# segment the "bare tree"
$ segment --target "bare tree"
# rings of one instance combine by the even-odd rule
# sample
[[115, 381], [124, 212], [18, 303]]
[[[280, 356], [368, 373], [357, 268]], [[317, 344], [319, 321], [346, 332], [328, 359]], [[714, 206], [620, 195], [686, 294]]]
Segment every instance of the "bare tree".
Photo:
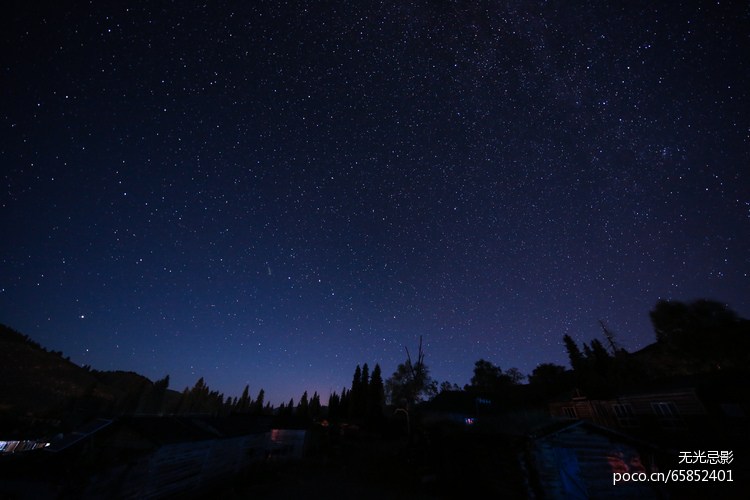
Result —
[[416, 361], [412, 360], [408, 347], [405, 347], [407, 358], [406, 362], [398, 365], [397, 369], [386, 382], [386, 391], [389, 397], [391, 404], [408, 410], [415, 404], [437, 393], [437, 384], [429, 375], [429, 370], [424, 361], [425, 354], [422, 348], [422, 336], [420, 336], [419, 348], [417, 354]]

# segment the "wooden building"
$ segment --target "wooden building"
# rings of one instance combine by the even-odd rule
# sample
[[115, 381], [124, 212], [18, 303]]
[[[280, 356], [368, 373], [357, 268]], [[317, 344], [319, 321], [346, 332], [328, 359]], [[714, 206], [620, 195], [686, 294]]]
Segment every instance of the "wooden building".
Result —
[[727, 439], [747, 439], [750, 410], [750, 374], [724, 371], [715, 373], [687, 376], [658, 381], [642, 386], [619, 391], [612, 391], [607, 395], [590, 396], [577, 391], [564, 395], [548, 403], [549, 412], [554, 417], [585, 420], [612, 429], [636, 435], [645, 434], [665, 433], [674, 435], [703, 433], [709, 431], [726, 435]]
[[619, 430], [652, 427], [667, 430], [687, 430], [687, 422], [708, 415], [694, 388], [684, 389], [623, 394], [616, 397], [591, 399], [578, 393], [560, 401], [550, 402], [548, 406], [552, 416], [585, 420], [606, 427]]

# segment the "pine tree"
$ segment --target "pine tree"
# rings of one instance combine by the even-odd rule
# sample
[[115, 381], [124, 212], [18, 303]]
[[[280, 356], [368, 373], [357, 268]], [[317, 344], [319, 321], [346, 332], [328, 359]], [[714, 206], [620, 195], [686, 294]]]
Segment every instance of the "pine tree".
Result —
[[369, 369], [366, 362], [363, 366], [362, 371], [358, 398], [358, 409], [357, 413], [360, 418], [365, 417], [367, 414], [368, 399], [369, 383]]
[[296, 415], [302, 418], [306, 418], [308, 414], [309, 404], [308, 398], [307, 391], [305, 391], [300, 400], [297, 407]]
[[357, 365], [354, 374], [349, 396], [348, 414], [349, 418], [358, 418], [359, 414], [361, 391], [361, 377], [362, 373], [359, 365]]
[[584, 357], [574, 340], [567, 334], [562, 337], [568, 354], [570, 363], [573, 370], [580, 370], [584, 368], [585, 362]]
[[350, 398], [349, 396], [350, 392], [344, 387], [341, 394], [340, 398], [339, 411], [339, 418], [346, 418], [348, 415], [348, 410], [350, 403]]
[[196, 382], [195, 386], [186, 394], [185, 411], [188, 413], [201, 413], [207, 411], [206, 409], [209, 404], [209, 388], [204, 382], [203, 376]]
[[218, 391], [213, 391], [211, 394], [210, 403], [210, 407], [209, 412], [215, 416], [219, 415], [223, 407], [224, 401], [224, 397], [223, 393], [219, 393]]
[[190, 391], [188, 387], [185, 387], [181, 394], [181, 395], [177, 403], [176, 402], [174, 413], [179, 414], [183, 414], [189, 412], [189, 401]]
[[245, 386], [245, 387], [237, 405], [237, 413], [247, 413], [249, 410], [251, 402], [251, 399], [249, 395], [249, 384]]
[[263, 414], [264, 404], [264, 396], [265, 394], [264, 389], [260, 389], [257, 397], [254, 403], [251, 405], [252, 409], [251, 413], [257, 415]]
[[583, 345], [583, 355], [587, 364], [591, 364], [593, 362], [594, 358], [593, 352], [590, 346], [588, 345], [584, 342]]
[[293, 413], [295, 408], [293, 398], [290, 398], [288, 405], [286, 407], [284, 415], [287, 416], [291, 416]]
[[151, 414], [156, 414], [161, 412], [166, 392], [169, 385], [169, 375], [166, 375], [163, 379], [155, 381], [148, 392], [144, 406], [144, 412]]
[[309, 403], [308, 416], [313, 419], [317, 419], [320, 415], [321, 411], [321, 407], [320, 398], [316, 391], [314, 394]]
[[385, 400], [385, 396], [384, 385], [380, 365], [376, 364], [373, 370], [369, 385], [367, 401], [367, 414], [368, 418], [377, 420], [383, 417], [383, 411]]
[[340, 406], [340, 398], [338, 394], [334, 391], [329, 397], [328, 404], [328, 419], [334, 419], [339, 418]]
[[593, 339], [591, 342], [591, 364], [594, 368], [600, 377], [607, 377], [609, 374], [613, 359], [602, 343], [597, 339]]

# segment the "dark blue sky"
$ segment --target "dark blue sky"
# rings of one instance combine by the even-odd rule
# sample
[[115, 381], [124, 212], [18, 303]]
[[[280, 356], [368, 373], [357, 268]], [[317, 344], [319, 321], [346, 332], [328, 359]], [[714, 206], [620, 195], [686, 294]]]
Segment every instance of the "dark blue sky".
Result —
[[201, 375], [211, 388], [238, 397], [246, 383], [276, 405], [309, 390], [327, 394], [350, 384], [355, 365], [379, 363], [387, 377], [424, 336], [428, 363], [436, 380], [466, 384], [478, 358], [528, 374], [540, 362], [568, 363], [561, 338], [567, 333], [580, 342], [603, 337], [597, 320], [602, 318], [631, 352], [655, 341], [647, 313], [659, 299], [723, 301], [743, 317], [750, 317], [750, 148], [748, 7], [746, 2], [536, 2], [445, 1], [343, 2], [132, 2], [112, 7], [109, 2], [25, 2], [3, 14], [0, 228], [0, 321], [80, 363], [100, 369], [133, 370], [155, 380], [169, 373], [174, 390], [194, 385]]

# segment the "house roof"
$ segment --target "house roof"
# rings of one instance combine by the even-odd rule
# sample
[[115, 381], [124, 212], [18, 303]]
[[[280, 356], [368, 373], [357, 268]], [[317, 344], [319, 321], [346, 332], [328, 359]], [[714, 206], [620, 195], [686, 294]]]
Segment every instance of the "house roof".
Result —
[[666, 452], [669, 451], [653, 443], [635, 438], [629, 435], [607, 428], [600, 426], [585, 420], [581, 420], [570, 423], [570, 421], [556, 421], [529, 436], [532, 441], [548, 439], [565, 432], [578, 428], [585, 429], [586, 431], [606, 436], [614, 440], [652, 449], [655, 451]]
[[675, 376], [631, 385], [618, 390], [596, 391], [567, 391], [547, 400], [547, 404], [554, 403], [566, 402], [578, 396], [586, 397], [591, 400], [599, 399], [604, 400], [620, 397], [695, 390], [700, 394], [702, 399], [708, 399], [727, 398], [734, 399], [738, 397], [750, 400], [750, 372], [738, 370], [720, 370], [715, 372]]
[[47, 451], [54, 452], [59, 452], [80, 441], [86, 438], [111, 424], [113, 420], [101, 419], [95, 419], [79, 428], [75, 431], [51, 442], [50, 446], [43, 448]]

